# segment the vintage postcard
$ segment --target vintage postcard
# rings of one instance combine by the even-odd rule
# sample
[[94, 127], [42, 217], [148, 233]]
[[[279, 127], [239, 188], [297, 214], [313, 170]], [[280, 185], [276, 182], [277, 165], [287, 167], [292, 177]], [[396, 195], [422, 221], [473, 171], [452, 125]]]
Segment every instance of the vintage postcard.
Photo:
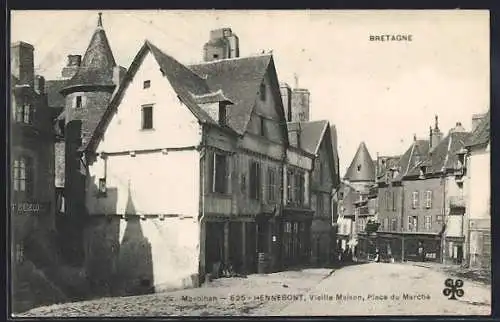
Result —
[[490, 40], [488, 11], [308, 11], [125, 10], [55, 11], [11, 11], [10, 79], [11, 229], [11, 314], [16, 317], [103, 317], [228, 316], [491, 315], [490, 134]]

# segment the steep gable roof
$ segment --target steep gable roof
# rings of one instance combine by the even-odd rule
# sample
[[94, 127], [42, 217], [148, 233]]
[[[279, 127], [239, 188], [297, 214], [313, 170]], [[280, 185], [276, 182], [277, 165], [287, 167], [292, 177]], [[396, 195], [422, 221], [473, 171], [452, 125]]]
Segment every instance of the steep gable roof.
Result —
[[351, 182], [360, 181], [375, 181], [375, 164], [369, 153], [365, 143], [361, 142], [355, 155], [343, 179]]
[[[102, 135], [110, 121], [111, 117], [118, 107], [125, 92], [147, 53], [151, 52], [153, 56], [159, 65], [162, 73], [166, 77], [182, 103], [186, 106], [201, 123], [219, 125], [209, 115], [206, 111], [201, 108], [196, 102], [196, 95], [210, 94], [211, 92], [206, 82], [185, 66], [146, 40], [134, 59], [123, 80], [120, 86], [113, 97], [110, 103], [92, 136], [87, 147], [83, 147], [87, 150], [94, 150], [99, 139]], [[226, 99], [224, 95], [214, 95], [215, 98]]]
[[424, 163], [427, 167], [426, 173], [441, 173], [447, 170], [456, 168], [458, 160], [458, 156], [457, 152], [463, 148], [464, 148], [466, 140], [472, 135], [468, 132], [450, 132], [431, 152], [428, 157], [411, 167], [406, 176], [418, 176], [420, 173], [420, 166]]
[[[300, 125], [300, 148], [312, 155], [317, 155], [321, 145], [324, 141], [328, 150], [330, 161], [330, 168], [332, 175], [338, 174], [336, 155], [336, 149], [334, 144], [332, 141], [332, 136], [329, 122], [325, 120], [318, 120], [320, 121], [300, 122], [289, 122], [294, 124], [299, 123]], [[333, 178], [335, 183], [338, 181]]]
[[429, 140], [414, 140], [410, 147], [406, 151], [401, 157], [399, 161], [399, 173], [395, 180], [395, 181], [402, 180], [414, 166], [417, 163], [422, 161], [427, 158], [429, 151]]
[[[239, 134], [244, 134], [251, 116], [256, 100], [260, 85], [262, 83], [272, 61], [272, 55], [265, 55], [261, 56], [256, 56], [221, 60], [202, 63], [188, 66], [191, 70], [205, 80], [212, 91], [223, 90], [225, 94], [234, 104], [227, 114], [228, 120], [228, 125]], [[280, 99], [276, 104], [282, 104]], [[282, 110], [283, 116], [284, 120], [284, 113]]]
[[300, 148], [311, 154], [317, 154], [319, 148], [324, 136], [328, 126], [328, 121], [324, 120], [319, 121], [303, 122], [292, 122], [295, 123], [300, 123]]
[[468, 147], [472, 147], [482, 145], [486, 145], [490, 140], [490, 122], [491, 124], [490, 115], [490, 109], [482, 119], [468, 140], [467, 139], [466, 146]]

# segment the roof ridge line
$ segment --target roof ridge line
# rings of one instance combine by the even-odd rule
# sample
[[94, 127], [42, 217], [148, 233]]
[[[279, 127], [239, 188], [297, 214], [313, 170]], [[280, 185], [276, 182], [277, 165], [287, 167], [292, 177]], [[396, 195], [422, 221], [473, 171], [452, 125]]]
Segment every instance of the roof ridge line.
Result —
[[186, 65], [186, 67], [200, 65], [206, 65], [211, 64], [228, 61], [240, 60], [253, 58], [266, 57], [272, 57], [272, 54], [257, 54], [259, 55], [255, 55], [235, 57], [220, 59], [209, 61], [203, 61], [195, 63], [190, 63]]

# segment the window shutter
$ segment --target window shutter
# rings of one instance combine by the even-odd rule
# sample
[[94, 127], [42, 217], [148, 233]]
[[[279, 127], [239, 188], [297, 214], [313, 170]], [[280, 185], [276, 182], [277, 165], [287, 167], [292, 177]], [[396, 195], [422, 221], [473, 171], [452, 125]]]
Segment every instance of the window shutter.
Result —
[[433, 196], [433, 191], [429, 191], [429, 208], [432, 208]]
[[87, 103], [87, 99], [86, 95], [82, 95], [81, 101], [81, 105], [82, 107], [86, 107]]

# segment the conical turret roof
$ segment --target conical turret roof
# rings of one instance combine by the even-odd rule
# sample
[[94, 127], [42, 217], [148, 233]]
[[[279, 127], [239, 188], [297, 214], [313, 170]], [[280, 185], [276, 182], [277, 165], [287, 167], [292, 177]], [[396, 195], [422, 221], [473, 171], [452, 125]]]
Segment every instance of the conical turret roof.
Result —
[[368, 181], [375, 181], [375, 166], [374, 162], [369, 153], [365, 143], [363, 141], [359, 146], [357, 151], [343, 179], [351, 182]]
[[79, 70], [77, 72], [68, 83], [68, 87], [80, 85], [115, 85], [113, 82], [113, 69], [116, 65], [114, 57], [105, 32], [102, 26], [102, 22], [101, 13], [99, 13], [97, 27], [93, 35], [82, 60]]

